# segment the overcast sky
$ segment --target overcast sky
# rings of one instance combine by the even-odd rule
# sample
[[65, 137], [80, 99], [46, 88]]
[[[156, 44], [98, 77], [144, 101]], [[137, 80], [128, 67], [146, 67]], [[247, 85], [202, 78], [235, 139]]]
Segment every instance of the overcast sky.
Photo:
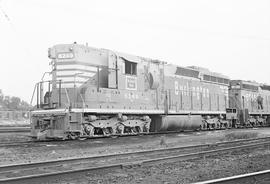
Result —
[[78, 42], [83, 44], [87, 42], [92, 47], [105, 48], [151, 58], [158, 59], [182, 66], [194, 65], [208, 68], [212, 71], [222, 73], [233, 79], [255, 80], [259, 82], [270, 84], [270, 0], [264, 0], [168, 0], [164, 1], [150, 0], [136, 0], [132, 1], [124, 0], [107, 1], [103, 0], [42, 0], [0, 0], [0, 10], [0, 87], [6, 95], [18, 96], [29, 102], [35, 83], [41, 79], [43, 73], [50, 70], [47, 49], [55, 44]]

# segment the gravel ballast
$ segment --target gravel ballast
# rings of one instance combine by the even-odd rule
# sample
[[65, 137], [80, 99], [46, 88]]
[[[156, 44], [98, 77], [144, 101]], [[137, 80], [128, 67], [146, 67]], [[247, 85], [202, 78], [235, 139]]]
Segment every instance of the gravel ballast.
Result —
[[[49, 181], [51, 183], [58, 183], [56, 184], [65, 183], [80, 183], [84, 184], [105, 183], [107, 184], [112, 183], [118, 183], [123, 184], [128, 183], [132, 184], [139, 183], [154, 183], [158, 184], [185, 183], [190, 183], [207, 180], [226, 177], [269, 169], [270, 163], [270, 150], [268, 148], [263, 150], [241, 151], [235, 151], [230, 154], [218, 155], [194, 160], [169, 163], [164, 163], [151, 166], [143, 166], [129, 167], [117, 170], [100, 171], [99, 173], [89, 173], [74, 175], [70, 177]], [[268, 184], [270, 181], [266, 178], [263, 182]]]

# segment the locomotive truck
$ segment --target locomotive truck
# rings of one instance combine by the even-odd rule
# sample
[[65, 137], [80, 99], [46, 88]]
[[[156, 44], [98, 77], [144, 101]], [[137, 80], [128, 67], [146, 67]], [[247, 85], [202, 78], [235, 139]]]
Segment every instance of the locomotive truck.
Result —
[[74, 139], [84, 137], [107, 136], [115, 135], [138, 134], [152, 132], [209, 129], [218, 129], [245, 126], [263, 126], [269, 122], [270, 108], [270, 91], [268, 86], [253, 85], [243, 81], [232, 81], [225, 75], [209, 71], [208, 69], [194, 66], [184, 67], [174, 65], [166, 62], [132, 55], [105, 49], [99, 49], [80, 44], [75, 43], [55, 45], [48, 50], [48, 56], [51, 60], [51, 80], [38, 82], [35, 87], [36, 104], [31, 113], [31, 136], [35, 138], [56, 139]]

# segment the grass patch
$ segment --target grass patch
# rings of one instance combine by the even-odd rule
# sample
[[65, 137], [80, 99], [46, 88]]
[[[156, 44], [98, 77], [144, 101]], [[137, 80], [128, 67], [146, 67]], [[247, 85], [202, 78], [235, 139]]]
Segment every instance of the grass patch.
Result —
[[258, 132], [231, 132], [233, 133], [226, 134], [224, 137], [224, 141], [228, 141], [240, 139], [249, 139], [258, 137]]

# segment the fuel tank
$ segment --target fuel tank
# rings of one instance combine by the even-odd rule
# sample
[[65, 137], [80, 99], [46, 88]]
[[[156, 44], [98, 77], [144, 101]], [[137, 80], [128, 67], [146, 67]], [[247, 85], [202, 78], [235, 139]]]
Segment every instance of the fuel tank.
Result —
[[161, 116], [155, 116], [151, 117], [152, 119], [151, 125], [150, 127], [150, 131], [154, 132], [171, 131], [176, 131], [191, 130], [195, 130], [200, 128], [200, 125], [202, 125], [202, 117], [199, 115], [163, 115]]

